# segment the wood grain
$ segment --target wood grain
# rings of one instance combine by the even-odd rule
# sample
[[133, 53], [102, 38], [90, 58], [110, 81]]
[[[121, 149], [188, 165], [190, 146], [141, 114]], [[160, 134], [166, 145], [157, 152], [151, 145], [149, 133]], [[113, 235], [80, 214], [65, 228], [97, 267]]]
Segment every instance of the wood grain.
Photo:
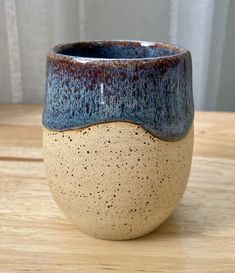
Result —
[[195, 120], [195, 137], [194, 156], [191, 174], [187, 190], [179, 206], [170, 218], [157, 230], [151, 234], [140, 239], [121, 242], [104, 241], [87, 236], [76, 229], [57, 207], [51, 196], [46, 182], [41, 150], [41, 106], [23, 105], [2, 105], [0, 109], [0, 272], [112, 272], [207, 272], [228, 273], [235, 272], [235, 144], [235, 113], [216, 113], [204, 112], [196, 113]]

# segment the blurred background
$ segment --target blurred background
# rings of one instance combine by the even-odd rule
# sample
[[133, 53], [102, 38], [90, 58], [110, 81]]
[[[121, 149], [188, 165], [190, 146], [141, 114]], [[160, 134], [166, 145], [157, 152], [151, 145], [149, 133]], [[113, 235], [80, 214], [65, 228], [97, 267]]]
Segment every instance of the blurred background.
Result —
[[127, 39], [157, 41], [171, 43], [188, 48], [192, 52], [193, 66], [194, 98], [196, 110], [212, 110], [235, 111], [235, 0], [66, 0], [0, 0], [0, 99], [0, 103], [43, 103], [44, 99], [46, 54], [49, 48], [60, 42], [80, 40], [109, 39]]

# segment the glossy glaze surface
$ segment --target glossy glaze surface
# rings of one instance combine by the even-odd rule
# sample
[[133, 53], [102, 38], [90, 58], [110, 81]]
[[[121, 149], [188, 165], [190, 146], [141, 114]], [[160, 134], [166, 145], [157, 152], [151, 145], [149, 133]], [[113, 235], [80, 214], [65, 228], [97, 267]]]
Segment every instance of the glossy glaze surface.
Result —
[[51, 130], [60, 131], [85, 127], [95, 124], [113, 121], [128, 121], [139, 125], [156, 137], [168, 140], [176, 140], [182, 138], [188, 131], [192, 124], [194, 110], [192, 92], [191, 57], [189, 51], [170, 45], [158, 43], [144, 42], [112, 41], [113, 42], [105, 41], [101, 42], [83, 42], [57, 46], [48, 54], [47, 71], [47, 87], [43, 121], [44, 126]]

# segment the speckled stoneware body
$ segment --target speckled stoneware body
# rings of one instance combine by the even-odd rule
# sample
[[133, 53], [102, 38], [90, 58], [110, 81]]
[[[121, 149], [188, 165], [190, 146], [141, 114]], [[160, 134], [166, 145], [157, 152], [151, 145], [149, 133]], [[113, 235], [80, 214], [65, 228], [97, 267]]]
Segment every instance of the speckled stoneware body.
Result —
[[177, 205], [185, 190], [190, 170], [193, 145], [193, 109], [191, 57], [189, 51], [167, 44], [131, 41], [94, 41], [59, 45], [49, 52], [47, 63], [47, 82], [46, 99], [43, 117], [43, 136], [44, 156], [48, 181], [54, 199], [64, 212], [83, 231], [98, 238], [117, 240], [131, 239], [142, 236], [154, 230], [167, 218]]

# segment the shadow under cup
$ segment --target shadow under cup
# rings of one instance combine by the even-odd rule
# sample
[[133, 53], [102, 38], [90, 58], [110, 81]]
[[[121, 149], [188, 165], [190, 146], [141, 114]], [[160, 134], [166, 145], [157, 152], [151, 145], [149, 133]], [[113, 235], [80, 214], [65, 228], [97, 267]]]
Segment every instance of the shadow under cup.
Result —
[[124, 41], [89, 41], [58, 45], [49, 52], [47, 59], [47, 75], [46, 96], [43, 117], [43, 138], [44, 156], [48, 181], [54, 199], [68, 217], [83, 231], [96, 237], [115, 240], [123, 240], [139, 237], [150, 232], [160, 225], [172, 212], [184, 193], [190, 171], [193, 141], [193, 116], [194, 112], [192, 92], [192, 80], [191, 57], [188, 50], [171, 45], [152, 42]]

